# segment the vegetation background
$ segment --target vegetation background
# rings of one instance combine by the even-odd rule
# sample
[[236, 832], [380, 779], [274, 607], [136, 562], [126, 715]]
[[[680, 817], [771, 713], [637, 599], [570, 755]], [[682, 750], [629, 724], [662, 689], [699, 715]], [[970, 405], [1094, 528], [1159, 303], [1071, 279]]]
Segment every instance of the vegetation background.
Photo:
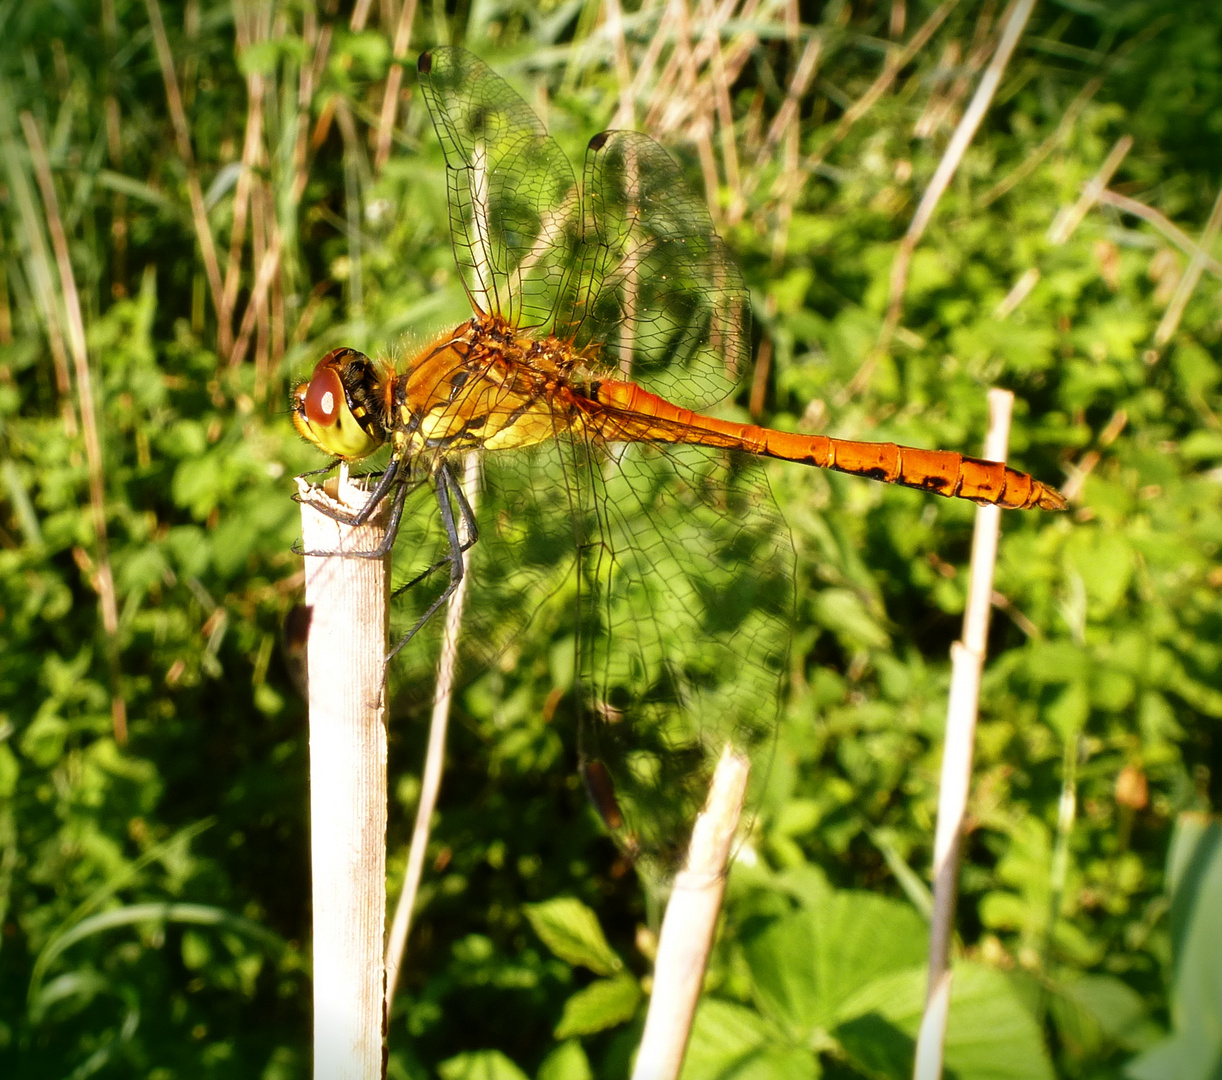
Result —
[[[1220, 797], [1222, 458], [1218, 228], [1222, 215], [1222, 12], [1213, 0], [1041, 0], [982, 124], [915, 251], [903, 291], [891, 286], [896, 250], [1011, 11], [991, 1], [563, 0], [212, 2], [2, 0], [0, 30], [0, 1068], [9, 1077], [306, 1077], [310, 1011], [306, 731], [296, 647], [283, 627], [302, 590], [291, 475], [321, 463], [288, 424], [287, 391], [333, 345], [378, 349], [462, 319], [465, 305], [447, 243], [443, 160], [413, 80], [418, 50], [461, 41], [517, 85], [576, 161], [589, 135], [614, 123], [650, 131], [682, 161], [744, 266], [756, 311], [756, 374], [736, 405], [774, 426], [975, 451], [984, 435], [987, 385], [1015, 390], [1014, 462], [1072, 492], [1072, 513], [1005, 515], [960, 904], [959, 968], [947, 1063], [957, 1077], [1206, 1077], [1220, 1060], [1222, 871], [1212, 810]], [[754, 838], [735, 872], [687, 1071], [691, 1077], [907, 1077], [923, 988], [924, 916], [949, 662], [963, 606], [972, 506], [795, 467], [770, 473], [798, 550], [798, 611], [777, 754]], [[391, 1077], [623, 1077], [649, 988], [652, 901], [603, 835], [574, 778], [571, 734], [548, 722], [557, 675], [544, 623], [457, 699], [447, 777], [389, 1042]], [[400, 666], [392, 715], [392, 896], [417, 795], [432, 657], [419, 653]]]

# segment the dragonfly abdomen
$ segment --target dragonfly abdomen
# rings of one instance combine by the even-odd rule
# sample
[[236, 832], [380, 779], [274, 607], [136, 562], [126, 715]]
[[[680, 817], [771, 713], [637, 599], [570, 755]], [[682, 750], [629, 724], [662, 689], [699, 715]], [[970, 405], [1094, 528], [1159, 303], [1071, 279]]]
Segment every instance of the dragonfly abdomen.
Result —
[[741, 449], [748, 453], [807, 464], [940, 494], [1013, 509], [1065, 509], [1065, 498], [1053, 488], [1005, 464], [965, 456], [953, 451], [925, 450], [888, 443], [876, 443], [837, 439], [826, 436], [796, 434], [700, 415], [666, 401], [632, 383], [604, 380], [596, 385], [598, 402], [636, 415], [635, 426], [623, 415], [616, 415], [617, 423], [635, 438], [660, 442], [679, 442]]

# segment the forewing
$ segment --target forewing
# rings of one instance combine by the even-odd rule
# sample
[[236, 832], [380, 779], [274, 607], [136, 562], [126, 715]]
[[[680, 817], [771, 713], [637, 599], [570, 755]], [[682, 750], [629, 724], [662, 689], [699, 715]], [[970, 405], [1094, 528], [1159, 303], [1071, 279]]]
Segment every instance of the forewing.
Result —
[[[623, 444], [590, 452], [586, 475], [601, 528], [588, 534], [579, 553], [581, 673], [584, 690], [580, 755], [589, 779], [597, 780], [604, 768], [614, 787], [614, 808], [625, 820], [615, 831], [626, 847], [673, 862], [684, 850], [692, 822], [705, 799], [712, 770], [728, 742], [751, 756], [755, 781], [762, 783], [773, 745], [781, 679], [789, 644], [793, 599], [793, 551], [761, 466], [753, 460], [703, 448]], [[591, 783], [609, 826], [608, 796]]]
[[729, 395], [741, 380], [750, 354], [748, 297], [742, 275], [716, 230], [704, 202], [690, 190], [677, 166], [663, 148], [647, 136], [629, 132], [608, 132], [591, 139], [584, 168], [585, 218], [583, 223], [582, 288], [574, 337], [588, 353], [595, 344], [605, 369], [637, 382], [654, 393], [691, 408], [705, 408]]
[[421, 88], [446, 158], [452, 243], [459, 270], [473, 303], [484, 313], [499, 313], [515, 326], [526, 328], [550, 327], [560, 306], [571, 307], [571, 269], [580, 232], [580, 200], [571, 164], [531, 109], [500, 77], [474, 55], [458, 48], [438, 48], [422, 54], [418, 63]]

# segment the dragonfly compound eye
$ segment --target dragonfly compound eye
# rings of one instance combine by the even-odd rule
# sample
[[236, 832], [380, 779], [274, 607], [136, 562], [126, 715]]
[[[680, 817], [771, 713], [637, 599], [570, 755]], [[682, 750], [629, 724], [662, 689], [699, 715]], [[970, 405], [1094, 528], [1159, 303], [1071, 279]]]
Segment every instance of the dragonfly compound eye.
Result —
[[[369, 427], [367, 406], [363, 403], [370, 394], [361, 376], [375, 373], [375, 369], [363, 355], [349, 349], [336, 349], [319, 362], [309, 383], [298, 387], [293, 405], [293, 420], [299, 434], [333, 456], [350, 460], [366, 457], [381, 445], [376, 426]], [[356, 391], [349, 390], [349, 385], [356, 385]], [[351, 400], [355, 392], [357, 401]]]
[[311, 424], [323, 427], [332, 427], [338, 422], [341, 408], [345, 407], [344, 391], [341, 379], [335, 370], [329, 367], [324, 368], [320, 366], [308, 386], [304, 399], [304, 412]]

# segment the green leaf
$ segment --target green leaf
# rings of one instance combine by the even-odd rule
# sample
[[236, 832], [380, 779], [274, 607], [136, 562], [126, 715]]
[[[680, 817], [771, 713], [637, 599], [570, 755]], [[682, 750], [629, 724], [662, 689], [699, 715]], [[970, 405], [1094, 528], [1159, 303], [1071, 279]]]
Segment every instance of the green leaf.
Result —
[[442, 1080], [528, 1080], [526, 1074], [510, 1059], [497, 1050], [486, 1050], [461, 1054], [438, 1064], [437, 1071]]
[[635, 977], [626, 972], [609, 979], [600, 979], [574, 994], [566, 1001], [561, 1019], [554, 1032], [556, 1038], [561, 1039], [592, 1034], [626, 1022], [634, 1016], [642, 997], [640, 986]]
[[[963, 1080], [1052, 1080], [1053, 1072], [1038, 1025], [1025, 1006], [1017, 989], [1005, 974], [978, 963], [955, 964], [945, 1048], [945, 1070]], [[834, 1033], [858, 1053], [872, 1053], [860, 1037], [863, 1017], [871, 1017], [872, 1035], [877, 1039], [883, 1031], [894, 1048], [902, 1035], [914, 1043], [923, 1014], [927, 979], [925, 969], [920, 967], [876, 980], [847, 1002], [839, 1012], [839, 1024]], [[912, 1074], [910, 1057], [899, 1071], [887, 1070], [889, 1075], [906, 1078]]]
[[756, 1011], [740, 1005], [712, 998], [705, 998], [698, 1007], [681, 1076], [682, 1080], [710, 1080], [753, 1077], [757, 1080], [809, 1080], [820, 1075], [819, 1061], [809, 1047], [788, 1043], [785, 1035]]
[[927, 927], [918, 913], [899, 901], [857, 891], [827, 891], [802, 910], [767, 923], [761, 930], [744, 936], [744, 949], [764, 1011], [803, 1036], [830, 1026], [840, 1005], [857, 990], [880, 976], [919, 964], [926, 951]]
[[1222, 821], [1199, 814], [1185, 814], [1179, 816], [1168, 855], [1167, 884], [1171, 902], [1170, 918], [1174, 967], [1171, 993], [1173, 1033], [1129, 1064], [1126, 1073], [1135, 1080], [1214, 1080], [1222, 1066]]
[[536, 1080], [593, 1080], [593, 1074], [587, 1057], [579, 1041], [573, 1039], [563, 1043], [547, 1055], [540, 1066]]
[[523, 911], [535, 932], [552, 953], [569, 964], [584, 966], [598, 975], [609, 976], [621, 970], [624, 963], [609, 945], [593, 911], [575, 898], [558, 898], [553, 900], [523, 906]]

